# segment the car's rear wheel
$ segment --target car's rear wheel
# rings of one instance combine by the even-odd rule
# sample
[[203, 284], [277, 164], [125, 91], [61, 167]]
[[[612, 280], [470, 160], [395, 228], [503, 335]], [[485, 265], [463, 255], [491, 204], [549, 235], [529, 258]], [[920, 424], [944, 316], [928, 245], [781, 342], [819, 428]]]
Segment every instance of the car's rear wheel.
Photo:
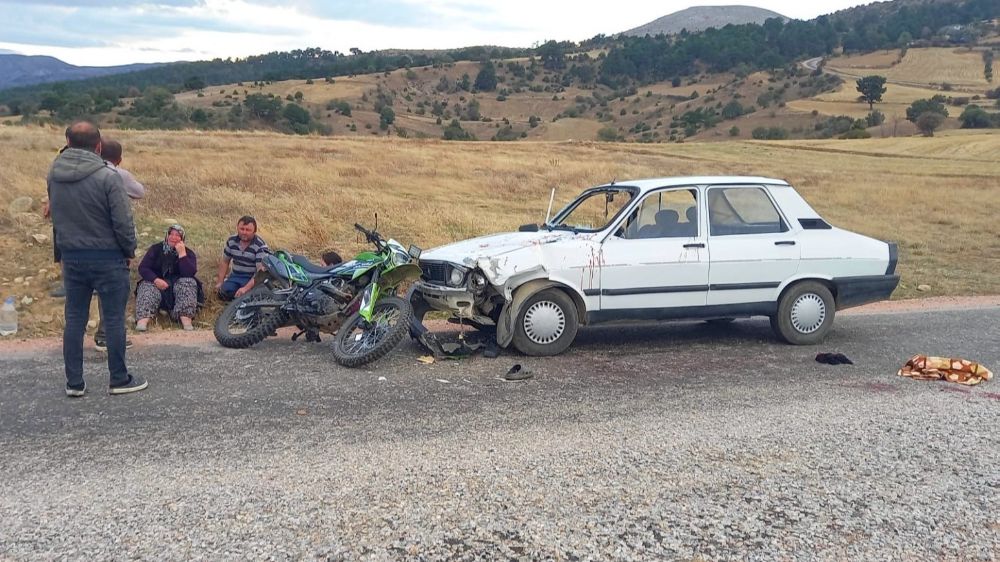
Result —
[[527, 355], [534, 356], [549, 356], [558, 354], [566, 350], [576, 337], [579, 325], [577, 309], [572, 299], [565, 293], [558, 289], [551, 288], [540, 291], [529, 298], [522, 306], [518, 316], [513, 335], [513, 343], [516, 349]]
[[776, 315], [771, 317], [771, 326], [779, 338], [793, 345], [812, 345], [820, 342], [832, 328], [835, 314], [835, 301], [829, 289], [821, 283], [813, 281], [805, 281], [796, 284], [787, 289], [780, 298]]

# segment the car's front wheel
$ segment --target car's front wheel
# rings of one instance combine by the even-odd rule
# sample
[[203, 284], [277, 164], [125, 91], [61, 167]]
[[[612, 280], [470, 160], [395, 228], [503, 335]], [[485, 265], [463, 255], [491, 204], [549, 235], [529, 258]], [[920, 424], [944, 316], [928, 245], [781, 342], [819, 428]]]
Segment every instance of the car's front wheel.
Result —
[[832, 328], [835, 314], [835, 301], [829, 289], [821, 283], [813, 281], [805, 281], [793, 285], [784, 292], [779, 301], [776, 315], [771, 317], [771, 326], [779, 338], [793, 345], [812, 345], [820, 342]]
[[579, 325], [577, 309], [572, 299], [564, 292], [558, 289], [551, 288], [540, 291], [529, 298], [524, 304], [519, 312], [513, 336], [513, 344], [516, 349], [529, 356], [549, 356], [558, 354], [566, 350], [576, 337]]

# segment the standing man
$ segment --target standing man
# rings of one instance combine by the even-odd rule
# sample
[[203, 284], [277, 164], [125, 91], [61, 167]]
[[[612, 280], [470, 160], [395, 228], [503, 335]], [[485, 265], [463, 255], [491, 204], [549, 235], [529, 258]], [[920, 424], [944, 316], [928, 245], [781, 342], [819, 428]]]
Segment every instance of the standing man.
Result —
[[[237, 234], [227, 239], [222, 259], [219, 264], [216, 280], [216, 289], [220, 299], [228, 301], [241, 296], [251, 290], [254, 285], [254, 275], [264, 256], [270, 253], [268, 246], [257, 234], [257, 224], [254, 217], [248, 215], [240, 218], [237, 223]], [[233, 269], [230, 274], [230, 263]]]
[[[109, 166], [121, 176], [126, 193], [131, 200], [141, 199], [145, 194], [145, 186], [136, 180], [128, 170], [120, 167], [122, 160], [123, 150], [122, 146], [118, 141], [104, 138], [101, 144], [101, 157]], [[95, 348], [99, 351], [107, 351], [107, 347], [103, 315], [99, 315], [99, 321], [94, 336]], [[126, 348], [132, 348], [132, 342], [126, 337]]]
[[56, 244], [62, 254], [63, 274], [66, 291], [63, 349], [66, 377], [66, 395], [79, 398], [85, 394], [86, 386], [83, 374], [83, 342], [92, 294], [96, 289], [106, 329], [110, 379], [109, 394], [123, 394], [144, 390], [148, 384], [143, 378], [129, 373], [125, 361], [125, 310], [130, 291], [129, 262], [134, 256], [137, 243], [131, 208], [121, 177], [100, 158], [101, 138], [99, 129], [91, 122], [79, 121], [70, 126], [67, 135], [67, 148], [54, 161], [47, 178], [47, 186]]

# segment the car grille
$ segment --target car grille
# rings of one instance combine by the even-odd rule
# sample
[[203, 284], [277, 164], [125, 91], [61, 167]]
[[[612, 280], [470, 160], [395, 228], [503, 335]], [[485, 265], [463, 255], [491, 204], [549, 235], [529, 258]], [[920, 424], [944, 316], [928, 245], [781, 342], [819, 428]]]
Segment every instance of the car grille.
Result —
[[430, 282], [446, 285], [450, 276], [451, 267], [445, 263], [437, 262], [422, 262], [420, 264], [423, 279]]

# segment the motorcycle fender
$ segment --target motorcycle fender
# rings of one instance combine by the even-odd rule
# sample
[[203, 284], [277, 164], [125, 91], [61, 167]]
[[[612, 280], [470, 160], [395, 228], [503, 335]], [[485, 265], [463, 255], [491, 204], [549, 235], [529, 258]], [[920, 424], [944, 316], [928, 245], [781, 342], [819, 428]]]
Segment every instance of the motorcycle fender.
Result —
[[382, 274], [379, 279], [379, 285], [384, 289], [395, 287], [399, 286], [402, 282], [418, 279], [422, 273], [418, 265], [408, 263], [396, 267], [393, 269]]
[[514, 290], [511, 300], [506, 303], [501, 311], [497, 328], [497, 344], [504, 348], [508, 347], [512, 341], [514, 323], [524, 303], [534, 294], [549, 287], [556, 286], [556, 282], [546, 279], [536, 279], [525, 283]]
[[371, 321], [374, 307], [380, 294], [379, 285], [374, 283], [367, 286], [362, 297], [359, 313], [366, 321]]

